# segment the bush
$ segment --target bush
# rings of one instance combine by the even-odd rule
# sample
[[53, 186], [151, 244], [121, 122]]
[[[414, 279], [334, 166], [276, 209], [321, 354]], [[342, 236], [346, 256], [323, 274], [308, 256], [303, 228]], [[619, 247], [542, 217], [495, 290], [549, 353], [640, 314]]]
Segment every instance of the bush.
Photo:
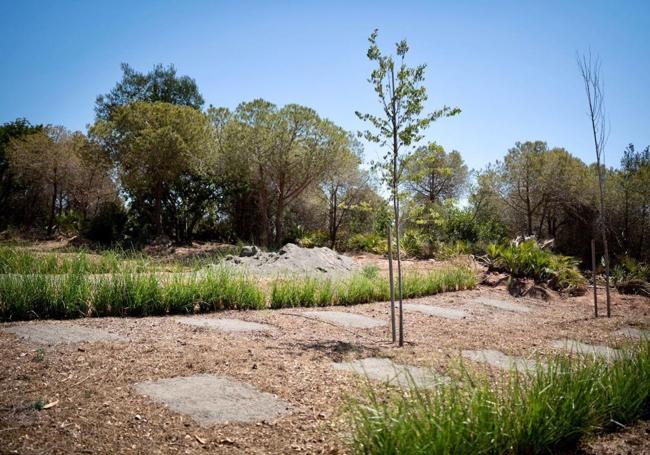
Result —
[[642, 262], [640, 262], [629, 256], [623, 256], [618, 259], [618, 263], [612, 268], [612, 277], [615, 283], [619, 283], [634, 280], [639, 280], [647, 282], [650, 281], [650, 265]]
[[128, 215], [122, 206], [114, 202], [110, 202], [101, 204], [96, 215], [86, 222], [82, 232], [85, 237], [92, 241], [97, 242], [103, 245], [111, 245], [118, 241], [123, 237]]
[[400, 240], [403, 253], [409, 256], [417, 258], [425, 258], [431, 256], [431, 248], [429, 243], [425, 237], [416, 230], [406, 230], [402, 235]]
[[375, 233], [370, 233], [368, 234], [356, 234], [350, 237], [347, 244], [347, 250], [361, 252], [366, 252], [383, 255], [388, 253], [388, 244], [387, 239]]
[[517, 278], [531, 278], [538, 283], [548, 283], [554, 290], [571, 292], [586, 286], [586, 280], [577, 267], [577, 261], [569, 257], [556, 255], [546, 250], [541, 249], [535, 240], [528, 240], [518, 244], [498, 245], [493, 243], [488, 245], [486, 258], [490, 270], [505, 272]]
[[369, 384], [360, 398], [352, 401], [348, 409], [352, 425], [352, 447], [356, 454], [460, 454], [549, 453], [571, 447], [583, 436], [597, 432], [615, 430], [638, 419], [650, 416], [650, 340], [644, 340], [637, 346], [624, 349], [621, 356], [614, 359], [578, 359], [559, 356], [540, 366], [531, 376], [515, 371], [493, 383], [488, 376], [470, 373], [462, 368], [455, 379], [432, 390], [421, 390], [411, 384], [409, 390], [402, 392], [389, 390], [379, 394]]

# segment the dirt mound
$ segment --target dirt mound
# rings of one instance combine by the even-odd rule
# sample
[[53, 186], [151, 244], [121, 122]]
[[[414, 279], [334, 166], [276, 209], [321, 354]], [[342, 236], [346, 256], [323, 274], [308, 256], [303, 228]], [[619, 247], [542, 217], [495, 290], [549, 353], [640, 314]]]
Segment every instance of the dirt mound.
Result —
[[267, 275], [290, 274], [333, 275], [349, 273], [357, 270], [359, 266], [354, 259], [340, 254], [326, 247], [314, 248], [305, 248], [289, 243], [284, 246], [277, 252], [264, 252], [254, 247], [244, 249], [244, 255], [238, 257], [226, 256], [226, 265], [239, 267], [254, 273]]

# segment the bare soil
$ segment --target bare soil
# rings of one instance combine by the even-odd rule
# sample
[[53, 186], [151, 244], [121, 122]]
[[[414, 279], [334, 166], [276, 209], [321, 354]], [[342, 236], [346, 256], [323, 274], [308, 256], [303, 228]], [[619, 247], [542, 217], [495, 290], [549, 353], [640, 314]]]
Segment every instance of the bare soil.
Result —
[[[471, 291], [448, 293], [408, 302], [463, 311], [469, 316], [464, 319], [449, 319], [417, 312], [405, 312], [405, 347], [399, 348], [390, 343], [389, 304], [377, 303], [336, 309], [386, 322], [378, 327], [361, 329], [341, 326], [305, 315], [303, 309], [216, 313], [208, 317], [236, 319], [273, 326], [275, 330], [258, 332], [228, 332], [182, 324], [172, 317], [83, 319], [73, 322], [78, 326], [105, 330], [129, 340], [84, 342], [38, 347], [10, 333], [0, 332], [0, 453], [206, 453], [346, 453], [350, 427], [342, 410], [348, 396], [356, 394], [365, 380], [361, 376], [332, 368], [332, 362], [348, 362], [371, 357], [389, 359], [396, 364], [430, 368], [443, 377], [459, 363], [462, 350], [494, 349], [510, 356], [532, 358], [561, 352], [551, 344], [556, 339], [574, 339], [587, 344], [619, 346], [628, 339], [613, 333], [626, 326], [644, 330], [650, 326], [650, 299], [614, 294], [611, 318], [593, 318], [590, 296], [561, 299], [549, 302], [511, 298], [504, 289], [482, 288]], [[291, 411], [274, 421], [241, 424], [233, 423], [203, 426], [187, 415], [164, 406], [138, 392], [135, 384], [196, 375], [227, 376], [288, 403]], [[640, 423], [627, 432], [595, 438], [583, 444], [586, 453], [650, 453], [647, 423]], [[524, 305], [531, 309], [526, 313], [518, 313], [477, 303], [476, 299], [486, 298]], [[464, 360], [465, 365], [497, 375], [501, 372], [487, 364]], [[10, 323], [1, 328], [16, 327], [29, 323]]]

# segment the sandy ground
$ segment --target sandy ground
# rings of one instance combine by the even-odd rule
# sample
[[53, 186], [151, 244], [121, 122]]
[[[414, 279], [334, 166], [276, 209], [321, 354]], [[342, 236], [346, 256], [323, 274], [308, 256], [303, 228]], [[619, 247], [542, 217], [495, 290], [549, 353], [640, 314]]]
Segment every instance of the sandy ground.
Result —
[[[611, 334], [625, 326], [647, 328], [650, 324], [650, 299], [615, 295], [612, 319], [594, 319], [589, 296], [546, 302], [522, 299], [515, 301], [532, 309], [526, 313], [516, 313], [474, 302], [476, 298], [490, 298], [516, 302], [503, 291], [488, 287], [408, 301], [419, 305], [431, 305], [465, 311], [470, 317], [452, 320], [412, 311], [405, 314], [406, 347], [400, 349], [389, 342], [388, 303], [377, 303], [336, 309], [386, 321], [385, 325], [368, 329], [346, 328], [305, 315], [306, 309], [229, 312], [207, 315], [213, 318], [234, 318], [273, 326], [275, 330], [258, 332], [226, 332], [183, 324], [173, 317], [84, 319], [73, 322], [82, 327], [99, 328], [123, 337], [127, 340], [43, 346], [32, 344], [0, 331], [0, 453], [203, 453], [208, 449], [213, 453], [345, 453], [349, 426], [342, 411], [347, 396], [355, 394], [363, 380], [354, 374], [332, 368], [331, 363], [373, 357], [391, 358], [395, 363], [432, 368], [442, 376], [459, 361], [461, 350], [495, 349], [511, 356], [531, 357], [559, 352], [551, 346], [554, 340], [569, 338], [592, 344], [620, 344], [624, 340]], [[200, 374], [223, 375], [243, 381], [290, 404], [291, 413], [273, 422], [203, 426], [138, 394], [135, 384], [146, 381]], [[588, 453], [650, 453], [647, 423], [641, 423], [627, 432], [590, 440], [583, 449]], [[49, 409], [35, 410], [31, 405], [40, 400], [43, 404], [58, 402]], [[471, 368], [486, 369], [486, 365], [464, 360]], [[29, 323], [1, 324], [0, 328], [6, 328]]]

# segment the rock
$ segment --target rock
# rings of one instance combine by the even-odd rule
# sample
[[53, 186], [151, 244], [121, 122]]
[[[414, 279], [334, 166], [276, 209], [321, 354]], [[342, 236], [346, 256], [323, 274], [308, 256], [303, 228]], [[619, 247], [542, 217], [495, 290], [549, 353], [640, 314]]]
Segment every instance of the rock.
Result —
[[251, 257], [256, 255], [259, 251], [257, 247], [253, 245], [248, 245], [250, 246], [244, 246], [241, 251], [239, 256], [242, 257]]

